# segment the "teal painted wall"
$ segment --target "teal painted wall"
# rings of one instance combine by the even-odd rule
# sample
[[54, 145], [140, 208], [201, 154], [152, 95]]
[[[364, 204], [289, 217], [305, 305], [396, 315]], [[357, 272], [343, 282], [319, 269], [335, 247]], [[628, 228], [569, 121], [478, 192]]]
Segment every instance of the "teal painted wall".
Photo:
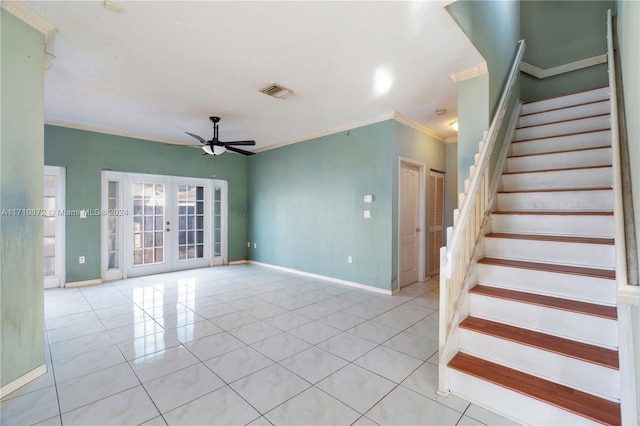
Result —
[[[626, 121], [627, 125], [629, 160], [631, 168], [632, 191], [635, 222], [636, 246], [640, 247], [640, 171], [637, 167], [640, 163], [640, 83], [639, 79], [640, 69], [640, 1], [617, 1], [617, 30], [621, 68], [622, 82], [624, 94]], [[634, 350], [636, 358], [636, 386], [640, 385], [640, 334], [638, 330], [640, 323], [640, 307], [632, 307], [632, 318], [635, 325], [634, 340]], [[636, 417], [640, 423], [640, 392], [636, 392], [637, 406], [638, 412]], [[640, 250], [639, 252], [638, 264], [640, 264]]]
[[478, 144], [483, 140], [483, 132], [488, 130], [490, 124], [488, 99], [489, 93], [489, 77], [487, 74], [459, 82], [457, 88], [457, 99], [459, 127], [457, 149], [458, 174], [457, 181], [457, 193], [464, 192], [464, 181], [469, 178], [469, 167], [474, 164], [474, 157], [478, 150]]
[[[249, 258], [256, 261], [387, 289], [391, 288], [392, 235], [391, 231], [392, 171], [391, 150], [393, 126], [391, 120], [263, 152], [248, 158], [249, 218], [249, 239], [253, 245], [249, 252]], [[370, 193], [375, 197], [372, 204], [364, 203], [363, 196]], [[363, 219], [364, 209], [371, 209], [371, 219]], [[353, 264], [347, 264], [347, 256], [353, 256]]]
[[[116, 171], [205, 178], [213, 178], [213, 156], [201, 156], [201, 150], [176, 146], [150, 141], [54, 126], [45, 126], [45, 164], [66, 167], [66, 206], [67, 210], [84, 209], [99, 209], [101, 201], [101, 169], [110, 169]], [[215, 159], [215, 171], [216, 179], [228, 180], [229, 208], [228, 252], [230, 261], [246, 259], [246, 214], [247, 204], [246, 157], [234, 154], [226, 154]], [[100, 217], [92, 216], [82, 219], [77, 216], [66, 217], [66, 282], [74, 282], [100, 278]], [[86, 263], [81, 265], [77, 262], [78, 256], [86, 256]]]
[[[2, 9], [0, 34], [1, 116], [0, 147], [0, 209], [4, 212], [11, 209], [43, 209], [43, 162], [44, 48], [43, 35]], [[14, 215], [10, 213], [0, 216], [0, 372], [0, 386], [4, 386], [44, 364], [44, 322], [43, 223], [42, 216]]]
[[[453, 226], [453, 211], [457, 208], [458, 196], [458, 148], [457, 143], [446, 143], [446, 164], [445, 187], [445, 229], [449, 227]], [[446, 241], [446, 233], [445, 235], [445, 243]]]
[[[521, 33], [527, 44], [524, 61], [543, 69], [549, 68], [606, 53], [606, 24], [607, 8], [615, 9], [615, 3], [611, 1], [524, 1], [521, 5], [521, 16], [520, 21]], [[605, 63], [596, 66], [565, 74], [551, 77], [541, 80], [523, 73], [523, 81], [521, 87], [521, 96], [524, 102], [546, 98], [608, 85], [607, 67]]]
[[[392, 261], [393, 281], [393, 287], [397, 288], [398, 254], [398, 240], [399, 218], [398, 211], [399, 189], [399, 156], [425, 163], [427, 191], [425, 198], [427, 204], [425, 208], [427, 225], [429, 221], [428, 174], [430, 170], [446, 172], [446, 148], [443, 142], [427, 134], [401, 123], [393, 121], [392, 186], [393, 195], [391, 200], [392, 214], [392, 249], [393, 257]], [[429, 233], [426, 231], [425, 267], [427, 275], [431, 269], [429, 262]], [[445, 216], [449, 214], [445, 211]]]
[[[458, 120], [460, 129], [458, 136], [458, 191], [463, 192], [465, 179], [469, 179], [469, 168], [474, 162], [474, 156], [478, 151], [478, 144], [482, 139], [482, 132], [488, 130], [492, 118], [494, 114], [518, 47], [517, 43], [520, 38], [520, 20], [521, 2], [509, 0], [501, 1], [466, 1], [460, 0], [446, 7], [449, 12], [487, 62], [488, 74], [459, 82], [457, 95], [458, 103]], [[517, 85], [514, 93], [516, 97], [520, 94]]]
[[[494, 114], [504, 85], [507, 79], [510, 68], [517, 49], [517, 42], [520, 38], [520, 14], [521, 2], [513, 0], [493, 1], [468, 1], [460, 0], [446, 7], [449, 12], [486, 61], [489, 73], [489, 92], [488, 103], [491, 118]], [[461, 126], [463, 121], [459, 120]]]

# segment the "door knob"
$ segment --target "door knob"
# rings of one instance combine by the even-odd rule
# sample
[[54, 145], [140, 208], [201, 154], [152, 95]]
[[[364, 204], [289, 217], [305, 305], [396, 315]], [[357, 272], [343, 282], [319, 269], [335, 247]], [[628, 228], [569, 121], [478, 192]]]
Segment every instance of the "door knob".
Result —
[[169, 230], [170, 232], [170, 228], [166, 228], [167, 233]]
[[416, 233], [420, 232], [421, 230], [422, 229], [418, 227], [417, 229], [416, 227]]

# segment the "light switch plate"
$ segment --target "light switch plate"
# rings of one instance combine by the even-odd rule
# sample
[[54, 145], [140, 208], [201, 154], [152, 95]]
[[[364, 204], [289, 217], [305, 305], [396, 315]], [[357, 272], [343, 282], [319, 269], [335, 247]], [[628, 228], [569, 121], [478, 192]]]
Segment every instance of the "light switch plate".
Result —
[[364, 218], [368, 219], [369, 218], [371, 217], [371, 213], [370, 210], [365, 210], [364, 213]]
[[365, 195], [364, 198], [364, 202], [367, 203], [372, 203], [373, 199], [373, 195], [368, 194], [370, 195]]

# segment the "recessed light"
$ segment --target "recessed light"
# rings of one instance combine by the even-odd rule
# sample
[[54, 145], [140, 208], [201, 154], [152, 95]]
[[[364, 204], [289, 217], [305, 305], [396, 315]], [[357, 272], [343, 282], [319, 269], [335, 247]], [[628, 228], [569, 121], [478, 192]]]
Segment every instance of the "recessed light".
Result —
[[457, 132], [458, 132], [458, 121], [453, 121], [455, 122], [450, 123], [451, 127]]

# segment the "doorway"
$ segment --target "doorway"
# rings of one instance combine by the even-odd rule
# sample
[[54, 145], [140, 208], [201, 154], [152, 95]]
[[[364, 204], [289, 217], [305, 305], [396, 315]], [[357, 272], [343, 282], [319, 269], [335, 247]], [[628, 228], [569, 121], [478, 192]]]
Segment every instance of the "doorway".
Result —
[[425, 271], [425, 234], [424, 229], [425, 207], [425, 164], [408, 159], [400, 158], [399, 173], [399, 186], [398, 209], [399, 224], [398, 261], [398, 280], [400, 288], [424, 279]]
[[432, 170], [429, 174], [429, 253], [430, 265], [429, 267], [431, 276], [437, 275], [440, 271], [440, 249], [443, 245], [444, 231], [444, 181], [445, 177], [444, 173]]
[[210, 266], [225, 263], [226, 255], [226, 187], [226, 182], [206, 179], [156, 175], [125, 173], [105, 171], [103, 175], [103, 279], [114, 279], [146, 275]]
[[56, 166], [44, 166], [44, 210], [44, 288], [64, 287], [65, 282], [65, 173], [65, 168]]

